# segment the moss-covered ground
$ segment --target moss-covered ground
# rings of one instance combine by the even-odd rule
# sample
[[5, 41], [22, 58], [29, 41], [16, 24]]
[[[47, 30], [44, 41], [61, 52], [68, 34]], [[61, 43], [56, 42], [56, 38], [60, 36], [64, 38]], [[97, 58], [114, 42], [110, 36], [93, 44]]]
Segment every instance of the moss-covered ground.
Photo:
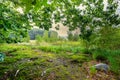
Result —
[[[88, 67], [93, 65], [89, 65], [92, 60], [93, 60], [91, 54], [85, 54], [84, 52], [84, 48], [79, 45], [81, 45], [80, 42], [67, 42], [65, 41], [61, 42], [57, 42], [48, 43], [44, 42], [37, 44], [0, 44], [0, 52], [4, 53], [5, 54], [5, 58], [3, 62], [0, 62], [0, 80], [92, 80], [92, 77], [89, 76], [92, 76], [95, 72], [93, 71], [92, 70], [93, 74], [91, 73]], [[111, 80], [115, 80], [112, 74], [112, 76]], [[104, 79], [106, 80], [108, 78]], [[111, 76], [112, 72], [110, 75]], [[109, 78], [109, 75], [108, 76]]]

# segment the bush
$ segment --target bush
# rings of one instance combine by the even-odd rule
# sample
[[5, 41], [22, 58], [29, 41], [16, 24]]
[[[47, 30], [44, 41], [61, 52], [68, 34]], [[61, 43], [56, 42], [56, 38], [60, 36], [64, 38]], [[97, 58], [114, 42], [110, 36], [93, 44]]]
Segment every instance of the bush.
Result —
[[79, 35], [78, 34], [74, 34], [73, 39], [73, 41], [78, 41], [79, 39]]
[[79, 34], [72, 34], [72, 32], [68, 32], [68, 40], [73, 41], [78, 41], [79, 39]]
[[58, 33], [56, 31], [52, 31], [52, 30], [48, 32], [48, 37], [51, 38], [58, 38]]
[[34, 29], [36, 28], [33, 29], [29, 31], [29, 35], [31, 40], [35, 40], [36, 36], [38, 35], [43, 36], [44, 34], [44, 30], [38, 29]]
[[40, 35], [36, 35], [36, 38], [35, 38], [37, 42], [38, 43], [43, 41], [43, 39]]
[[43, 37], [44, 41], [49, 42], [53, 42], [58, 40], [58, 33], [55, 31], [45, 31]]
[[105, 27], [101, 28], [101, 30], [97, 33], [95, 33], [95, 34], [91, 36], [91, 41], [92, 45], [94, 45], [98, 47], [98, 48], [105, 49], [119, 49], [120, 42], [119, 44], [120, 40], [120, 29], [116, 28], [108, 27]]
[[28, 33], [26, 32], [17, 33], [17, 30], [16, 32], [16, 33], [15, 33], [11, 31], [12, 32], [9, 32], [4, 34], [0, 34], [0, 43], [14, 43], [26, 41], [29, 41]]
[[42, 41], [51, 42], [53, 42], [58, 40], [57, 36], [58, 36], [57, 32], [53, 31], [49, 31], [45, 30], [43, 36], [39, 35], [40, 34], [36, 35], [36, 38], [35, 39], [37, 40], [37, 44], [38, 43]]
[[68, 40], [72, 41], [73, 39], [73, 34], [70, 32], [68, 32]]
[[67, 36], [59, 36], [59, 40], [62, 41], [67, 41], [68, 40]]

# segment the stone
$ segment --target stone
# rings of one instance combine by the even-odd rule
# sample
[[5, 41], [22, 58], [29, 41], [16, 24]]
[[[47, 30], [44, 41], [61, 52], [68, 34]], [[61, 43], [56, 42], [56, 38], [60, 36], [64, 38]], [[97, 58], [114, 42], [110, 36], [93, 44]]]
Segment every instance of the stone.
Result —
[[5, 55], [5, 54], [0, 52], [0, 62], [4, 61]]
[[46, 60], [49, 62], [53, 62], [54, 61], [50, 59]]
[[107, 64], [103, 63], [100, 63], [93, 66], [93, 68], [94, 66], [96, 70], [102, 70], [107, 72], [109, 70], [109, 66]]

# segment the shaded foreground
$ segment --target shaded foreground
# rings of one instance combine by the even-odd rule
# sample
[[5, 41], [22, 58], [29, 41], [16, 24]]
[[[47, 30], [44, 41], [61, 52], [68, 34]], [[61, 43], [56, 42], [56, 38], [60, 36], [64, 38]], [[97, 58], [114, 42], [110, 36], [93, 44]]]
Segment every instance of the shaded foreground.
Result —
[[98, 61], [93, 60], [91, 54], [87, 54], [83, 53], [85, 52], [83, 48], [81, 47], [79, 42], [64, 42], [48, 43], [42, 42], [44, 43], [32, 45], [18, 44], [1, 44], [0, 47], [0, 52], [4, 52], [6, 56], [5, 55], [5, 60], [2, 62], [0, 62], [0, 80], [94, 80], [116, 80], [114, 74], [110, 71], [107, 73], [106, 73], [102, 71], [98, 71], [90, 69], [91, 66], [98, 63]]

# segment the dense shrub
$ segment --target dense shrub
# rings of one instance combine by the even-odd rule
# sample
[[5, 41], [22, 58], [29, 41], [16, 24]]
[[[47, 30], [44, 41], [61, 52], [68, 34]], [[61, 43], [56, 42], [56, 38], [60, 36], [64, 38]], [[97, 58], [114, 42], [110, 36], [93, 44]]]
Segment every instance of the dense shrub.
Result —
[[35, 39], [37, 35], [42, 36], [44, 35], [44, 30], [38, 29], [34, 29], [36, 28], [33, 29], [29, 31], [29, 35], [31, 40], [35, 40]]
[[37, 42], [45, 41], [48, 42], [53, 42], [58, 40], [58, 33], [55, 31], [49, 31], [45, 30], [42, 36], [38, 34], [38, 36], [37, 34], [35, 39], [37, 40]]
[[78, 41], [79, 39], [79, 34], [73, 34], [72, 32], [68, 32], [68, 40], [73, 41]]
[[120, 42], [119, 44], [120, 40], [120, 29], [111, 27], [103, 27], [100, 31], [91, 36], [91, 45], [97, 46], [98, 47], [102, 49], [119, 49]]
[[68, 32], [68, 40], [71, 40], [72, 42], [73, 38], [73, 34], [70, 32]]
[[48, 37], [51, 38], [58, 38], [58, 33], [56, 31], [50, 30], [48, 33]]
[[14, 43], [26, 41], [29, 41], [29, 37], [27, 33], [25, 33], [25, 35], [21, 33], [22, 34], [9, 32], [6, 34], [1, 34], [0, 37], [0, 43]]
[[36, 35], [36, 38], [35, 38], [37, 42], [38, 43], [43, 41], [43, 39], [40, 35]]

